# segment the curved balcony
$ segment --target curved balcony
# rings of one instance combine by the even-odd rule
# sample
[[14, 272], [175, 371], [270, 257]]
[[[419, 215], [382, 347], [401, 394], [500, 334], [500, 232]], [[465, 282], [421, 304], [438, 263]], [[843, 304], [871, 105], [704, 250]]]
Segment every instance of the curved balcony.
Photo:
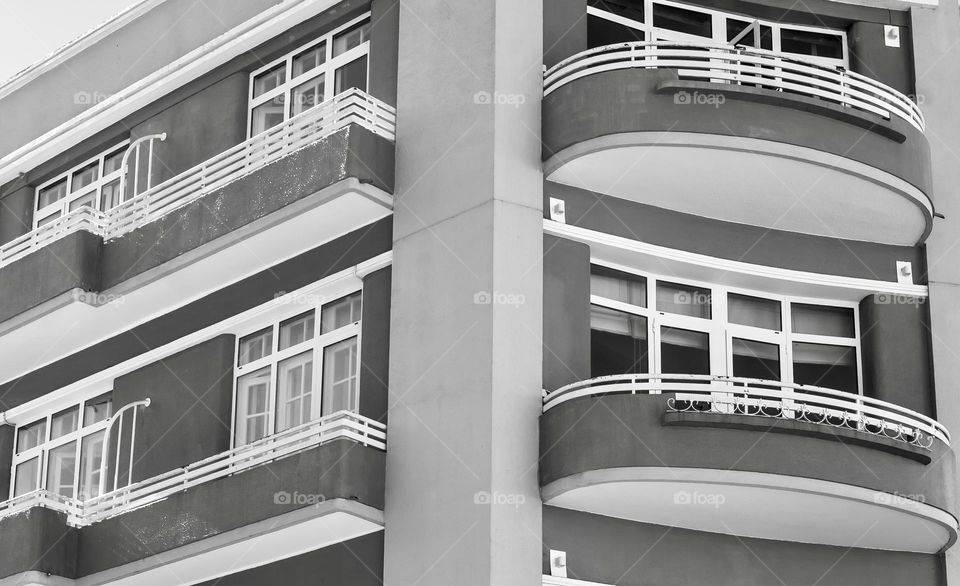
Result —
[[541, 480], [543, 501], [547, 504], [636, 521], [739, 536], [850, 547], [932, 553], [942, 551], [956, 540], [958, 525], [952, 483], [954, 468], [949, 432], [932, 418], [886, 402], [826, 388], [733, 377], [661, 374], [602, 377], [572, 384], [545, 395], [541, 428]]
[[924, 115], [906, 95], [860, 74], [761, 49], [704, 43], [636, 42], [605, 46], [576, 54], [545, 73], [543, 126], [545, 170], [550, 180], [643, 203], [718, 219], [810, 234], [911, 246], [923, 241], [931, 229], [933, 213], [929, 146], [924, 135]]

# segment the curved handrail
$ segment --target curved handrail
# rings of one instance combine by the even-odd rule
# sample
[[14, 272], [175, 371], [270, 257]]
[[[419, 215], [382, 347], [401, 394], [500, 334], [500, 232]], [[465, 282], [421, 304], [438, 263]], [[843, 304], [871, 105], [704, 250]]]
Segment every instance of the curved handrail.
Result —
[[949, 445], [951, 436], [948, 430], [937, 421], [916, 411], [874, 398], [823, 387], [759, 379], [711, 375], [666, 374], [630, 374], [604, 376], [573, 383], [546, 394], [543, 398], [543, 412], [574, 399], [614, 394], [656, 394], [675, 393], [689, 395], [735, 395], [750, 399], [801, 404], [830, 411], [837, 411], [857, 417], [871, 418], [893, 426], [904, 426], [916, 429]]
[[555, 65], [544, 73], [544, 96], [575, 80], [606, 71], [636, 68], [676, 68], [681, 79], [693, 79], [721, 83], [746, 84], [763, 88], [794, 93], [825, 100], [872, 113], [887, 119], [895, 115], [905, 120], [922, 132], [925, 127], [924, 117], [917, 104], [901, 92], [858, 73], [795, 56], [762, 49], [714, 43], [663, 41], [648, 42], [641, 41], [612, 44], [581, 52]]

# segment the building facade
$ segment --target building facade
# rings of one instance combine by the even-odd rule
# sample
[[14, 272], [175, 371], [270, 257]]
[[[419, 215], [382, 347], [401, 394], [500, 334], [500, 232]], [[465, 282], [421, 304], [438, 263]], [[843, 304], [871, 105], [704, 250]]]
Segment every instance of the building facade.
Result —
[[0, 524], [0, 585], [187, 584], [591, 586], [597, 585], [960, 584], [956, 458], [950, 440], [960, 420], [960, 278], [960, 118], [951, 110], [960, 91], [960, 8], [945, 2], [726, 0], [231, 0], [144, 0], [0, 86]]

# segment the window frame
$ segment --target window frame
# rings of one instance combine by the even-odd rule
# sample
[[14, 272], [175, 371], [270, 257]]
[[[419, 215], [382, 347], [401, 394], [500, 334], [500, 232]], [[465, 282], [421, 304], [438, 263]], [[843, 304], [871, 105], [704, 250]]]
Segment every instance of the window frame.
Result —
[[[247, 139], [251, 138], [269, 130], [269, 129], [253, 134], [254, 110], [258, 107], [268, 103], [279, 96], [283, 95], [283, 122], [271, 128], [278, 126], [332, 98], [335, 96], [335, 76], [337, 70], [359, 59], [367, 57], [366, 84], [369, 88], [370, 74], [369, 54], [370, 50], [370, 38], [334, 58], [333, 53], [333, 41], [336, 36], [366, 22], [371, 20], [371, 13], [367, 12], [328, 32], [305, 44], [299, 46], [280, 57], [251, 72], [249, 76], [247, 99]], [[291, 114], [293, 90], [300, 86], [321, 76], [324, 75], [324, 97], [313, 106], [296, 115]], [[294, 78], [293, 73], [293, 58], [313, 48], [325, 42], [325, 62]], [[258, 96], [254, 96], [255, 81], [258, 76], [283, 64], [286, 79], [276, 87]]]
[[[726, 35], [728, 20], [745, 21], [749, 22], [758, 21], [761, 26], [770, 27], [772, 48], [760, 50], [811, 60], [822, 65], [841, 67], [849, 70], [849, 45], [846, 31], [838, 29], [765, 20], [747, 15], [719, 10], [670, 0], [643, 0], [643, 23], [593, 6], [587, 6], [587, 15], [601, 18], [617, 24], [638, 30], [647, 42], [666, 41], [695, 42], [711, 42], [729, 45]], [[668, 6], [711, 15], [712, 38], [702, 37], [653, 26], [653, 11], [654, 5]], [[782, 51], [781, 34], [783, 30], [792, 30], [841, 37], [842, 58], [832, 58]]]
[[[710, 368], [712, 376], [733, 376], [733, 338], [779, 345], [781, 362], [781, 383], [794, 384], [793, 346], [794, 342], [849, 347], [855, 350], [857, 382], [857, 394], [864, 395], [861, 341], [861, 329], [857, 302], [776, 294], [764, 291], [642, 272], [624, 266], [591, 259], [591, 279], [594, 266], [608, 268], [627, 274], [642, 277], [646, 280], [647, 308], [591, 294], [589, 304], [647, 317], [648, 363], [647, 367], [650, 374], [670, 374], [661, 371], [660, 329], [664, 326], [709, 333], [710, 337]], [[792, 331], [791, 304], [815, 305], [853, 309], [854, 338], [796, 333]], [[711, 295], [711, 319], [667, 313], [657, 308], [656, 288], [659, 281], [709, 290]], [[772, 330], [730, 322], [727, 301], [730, 293], [780, 302], [781, 318], [781, 330]]]
[[[74, 404], [68, 409], [78, 409], [78, 420], [77, 429], [52, 440], [52, 418], [67, 410], [62, 408], [49, 412], [44, 416], [16, 426], [14, 432], [14, 441], [9, 493], [9, 499], [15, 498], [17, 475], [17, 467], [35, 458], [39, 457], [38, 476], [35, 489], [23, 494], [29, 494], [38, 490], [48, 490], [47, 484], [49, 472], [49, 452], [75, 441], [74, 453], [75, 459], [74, 463], [73, 494], [72, 498], [78, 500], [81, 488], [80, 481], [82, 473], [81, 464], [83, 440], [106, 430], [114, 411], [112, 391], [101, 393]], [[42, 420], [46, 422], [43, 439], [38, 445], [18, 454], [19, 442], [19, 434], [21, 429], [32, 425]], [[86, 405], [102, 399], [106, 395], [110, 395], [111, 403], [110, 416], [89, 425], [84, 425], [83, 416]]]
[[[120, 152], [122, 157], [130, 145], [131, 141], [126, 139], [101, 152], [96, 156], [86, 160], [64, 172], [59, 174], [36, 187], [34, 191], [32, 228], [36, 229], [40, 227], [42, 221], [47, 220], [44, 224], [53, 222], [71, 213], [70, 204], [95, 192], [93, 209], [100, 211], [103, 200], [103, 187], [121, 178], [122, 174], [122, 167], [105, 176], [103, 172], [106, 159]], [[73, 178], [75, 173], [93, 164], [97, 164], [98, 176], [96, 180], [74, 193], [72, 191]], [[66, 181], [66, 195], [55, 202], [39, 208], [41, 191], [61, 181]]]
[[[233, 390], [231, 420], [231, 449], [250, 444], [250, 440], [239, 443], [240, 406], [239, 381], [244, 376], [269, 368], [270, 383], [267, 400], [266, 425], [264, 437], [286, 432], [316, 420], [326, 414], [322, 412], [323, 400], [323, 368], [325, 348], [355, 337], [357, 341], [356, 361], [358, 386], [361, 370], [363, 287], [354, 283], [342, 283], [312, 298], [310, 304], [300, 304], [246, 323], [237, 330], [233, 358]], [[307, 423], [292, 426], [278, 432], [279, 365], [286, 360], [298, 356], [306, 352], [312, 352], [312, 363], [311, 413]], [[336, 303], [354, 294], [360, 294], [360, 313], [355, 321], [324, 334], [321, 328], [323, 307]], [[299, 343], [280, 350], [280, 328], [285, 322], [314, 310], [314, 336]], [[272, 327], [271, 354], [240, 365], [240, 342], [247, 336], [257, 333]], [[351, 411], [359, 413], [359, 391]]]

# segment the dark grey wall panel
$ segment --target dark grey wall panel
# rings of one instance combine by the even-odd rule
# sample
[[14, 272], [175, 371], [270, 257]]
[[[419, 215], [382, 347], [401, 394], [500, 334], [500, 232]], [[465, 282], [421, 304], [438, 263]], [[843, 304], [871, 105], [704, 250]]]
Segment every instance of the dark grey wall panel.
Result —
[[391, 294], [391, 268], [387, 267], [367, 275], [363, 281], [361, 348], [360, 356], [361, 366], [359, 386], [360, 414], [386, 424], [388, 405], [389, 370], [389, 345]]
[[78, 534], [76, 530], [67, 526], [65, 515], [43, 507], [34, 507], [26, 512], [0, 520], [0, 563], [0, 578], [28, 571], [36, 571], [67, 578], [75, 577]]
[[231, 285], [178, 309], [25, 375], [0, 385], [0, 408], [5, 410], [43, 395], [73, 382], [178, 339], [191, 333], [274, 299], [278, 293], [292, 291], [390, 250], [392, 245], [392, 219], [385, 218]]
[[[714, 106], [692, 107], [675, 101], [673, 94], [657, 93], [658, 84], [677, 80], [676, 71], [635, 69], [598, 73], [567, 83], [543, 99], [543, 156], [545, 160], [569, 146], [599, 137], [620, 133], [639, 132], [692, 132], [734, 137], [761, 139], [809, 148], [854, 160], [887, 172], [908, 182], [931, 197], [930, 148], [924, 134], [896, 115], [887, 122], [876, 116], [876, 126], [888, 128], [905, 136], [907, 140], [902, 144], [875, 132], [865, 132], [862, 127], [810, 112], [786, 98], [778, 103], [763, 103], [733, 99], [725, 101], [721, 117]], [[745, 154], [743, 173], [750, 173], [749, 166], [756, 164], [754, 158]]]
[[591, 378], [590, 351], [590, 248], [584, 244], [546, 235], [544, 239], [543, 271], [544, 276], [543, 325], [543, 384], [545, 389], [552, 391], [564, 385]]
[[383, 510], [385, 453], [347, 440], [336, 440], [326, 444], [238, 474], [200, 485], [151, 505], [83, 528], [79, 535], [78, 576], [84, 576], [155, 555], [215, 535], [301, 508], [302, 504], [277, 504], [273, 497], [278, 492], [323, 495], [326, 500], [341, 498], [356, 501]]
[[[0, 246], [32, 230], [33, 214], [35, 199], [35, 189], [28, 185], [11, 185], [11, 189], [3, 191], [0, 195]], [[13, 183], [19, 184], [23, 181], [17, 181]]]
[[588, 48], [587, 40], [587, 0], [551, 0], [545, 4], [543, 31], [543, 44], [544, 58], [543, 62], [548, 68], [565, 59]]
[[375, 97], [396, 107], [398, 64], [400, 3], [392, 0], [373, 0], [371, 7], [370, 55], [369, 62], [369, 93]]
[[10, 493], [10, 485], [12, 470], [12, 459], [14, 447], [15, 435], [15, 429], [13, 425], [0, 425], [0, 499], [5, 500]]
[[925, 298], [879, 294], [866, 297], [860, 304], [860, 320], [864, 386], [864, 393], [869, 396], [920, 412], [931, 417], [936, 417], [935, 399], [933, 389], [928, 305]]
[[854, 22], [848, 30], [849, 57], [851, 70], [882, 82], [907, 95], [915, 94], [911, 31], [910, 27], [900, 27], [900, 47], [887, 47], [885, 41], [884, 24], [893, 24], [888, 22]]
[[[115, 379], [113, 397], [115, 409], [149, 397], [151, 405], [139, 413], [134, 450], [133, 483], [204, 459], [230, 449], [231, 417], [233, 389], [233, 360], [235, 349], [235, 336], [222, 335]], [[124, 433], [121, 455], [128, 455], [130, 436]], [[126, 479], [127, 467], [121, 467], [121, 486]]]
[[897, 586], [908, 584], [929, 586], [945, 584], [941, 556], [825, 546], [729, 536], [632, 522], [553, 507], [545, 506], [543, 511], [544, 573], [549, 574], [549, 548], [567, 552], [568, 575], [583, 580], [627, 586], [686, 586], [699, 585], [722, 586], [769, 586], [775, 584], [833, 586]]
[[100, 284], [99, 275], [102, 239], [86, 231], [78, 231], [53, 242], [0, 269], [0, 323], [73, 289], [77, 288], [87, 291], [98, 291]]
[[551, 409], [541, 417], [541, 481], [544, 486], [555, 480], [587, 471], [626, 467], [679, 467], [757, 472], [811, 478], [904, 495], [923, 495], [924, 502], [956, 515], [955, 464], [953, 452], [939, 440], [933, 444], [930, 465], [878, 449], [825, 439], [747, 429], [663, 426], [661, 420], [669, 394], [659, 395], [620, 395], [572, 400]]
[[917, 282], [925, 282], [925, 255], [923, 247], [903, 247], [807, 235], [715, 220], [654, 207], [554, 183], [546, 182], [545, 198], [553, 197], [565, 200], [567, 223], [589, 229], [662, 246], [720, 258], [756, 264], [825, 274], [891, 281], [897, 281], [896, 260], [912, 261]]

